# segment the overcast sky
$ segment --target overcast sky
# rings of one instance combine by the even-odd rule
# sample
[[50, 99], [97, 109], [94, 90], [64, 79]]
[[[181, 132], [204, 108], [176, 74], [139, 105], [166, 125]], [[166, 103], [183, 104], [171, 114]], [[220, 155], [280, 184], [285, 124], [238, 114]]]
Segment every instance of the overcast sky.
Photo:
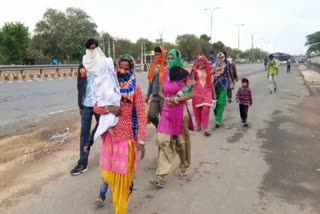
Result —
[[43, 0], [0, 0], [1, 4], [0, 11], [0, 26], [9, 21], [21, 21], [32, 31], [37, 21], [41, 19], [47, 8], [55, 8], [63, 11], [68, 7], [78, 7], [84, 9], [93, 19], [97, 23], [99, 32], [103, 31], [117, 37], [127, 38], [133, 41], [141, 37], [147, 38], [153, 41], [159, 37], [159, 32], [164, 31], [163, 36], [166, 41], [174, 42], [177, 35], [188, 33], [199, 35], [204, 34], [210, 35], [210, 13], [205, 8], [221, 7], [214, 13], [213, 32], [213, 41], [220, 41], [234, 48], [238, 46], [237, 31], [235, 24], [245, 24], [241, 29], [241, 41], [240, 48], [243, 50], [251, 47], [251, 38], [250, 33], [258, 33], [254, 36], [255, 46], [271, 51], [280, 51], [292, 54], [304, 53], [307, 49], [304, 45], [306, 35], [320, 30], [320, 0], [314, 0], [222, 0], [143, 0]]

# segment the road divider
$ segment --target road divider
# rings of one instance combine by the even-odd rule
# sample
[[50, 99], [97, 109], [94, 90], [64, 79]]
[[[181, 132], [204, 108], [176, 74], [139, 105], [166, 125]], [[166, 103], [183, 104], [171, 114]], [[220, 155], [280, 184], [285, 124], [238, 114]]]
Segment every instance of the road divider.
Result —
[[22, 66], [0, 66], [0, 82], [12, 82], [33, 81], [49, 80], [56, 79], [64, 79], [77, 78], [78, 72], [78, 64], [72, 64], [70, 65], [34, 65], [28, 66], [30, 65]]
[[320, 73], [317, 72], [313, 70], [307, 68], [306, 66], [302, 65], [298, 67], [301, 72], [302, 77], [303, 76], [305, 84], [306, 84], [309, 89], [310, 93], [313, 95], [320, 95]]
[[69, 78], [73, 78], [77, 77], [78, 65], [60, 65], [56, 66], [52, 65], [42, 65], [40, 66], [0, 66], [0, 82], [16, 82], [41, 80], [64, 79]]

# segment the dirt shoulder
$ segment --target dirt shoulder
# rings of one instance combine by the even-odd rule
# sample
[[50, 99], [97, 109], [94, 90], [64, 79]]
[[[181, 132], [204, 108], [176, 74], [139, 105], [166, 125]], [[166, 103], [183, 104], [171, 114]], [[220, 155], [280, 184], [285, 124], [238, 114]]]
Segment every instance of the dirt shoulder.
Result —
[[14, 201], [7, 198], [17, 198], [16, 195], [25, 195], [28, 189], [30, 190], [35, 181], [47, 175], [39, 175], [40, 169], [36, 167], [44, 162], [57, 151], [62, 150], [77, 142], [79, 134], [80, 118], [78, 112], [69, 112], [67, 113], [57, 114], [39, 122], [37, 125], [20, 130], [10, 130], [11, 133], [8, 133], [0, 138], [0, 190], [0, 207], [6, 207], [11, 205]]

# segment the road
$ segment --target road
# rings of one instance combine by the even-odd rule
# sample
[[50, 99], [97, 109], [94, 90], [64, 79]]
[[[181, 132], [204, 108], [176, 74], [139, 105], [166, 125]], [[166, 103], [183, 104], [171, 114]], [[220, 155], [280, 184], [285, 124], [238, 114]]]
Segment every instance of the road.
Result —
[[[13, 83], [10, 84], [6, 83], [0, 84], [0, 132], [6, 130], [19, 127], [20, 128], [31, 125], [40, 120], [49, 116], [49, 114], [53, 114], [59, 112], [77, 109], [76, 79], [66, 79], [62, 80], [44, 81]], [[138, 73], [138, 82], [146, 91], [147, 83], [147, 72]], [[243, 65], [239, 66], [239, 73], [251, 72], [255, 72], [260, 69], [261, 65], [255, 65], [253, 71], [249, 71], [248, 65]]]
[[[268, 95], [266, 73], [262, 71], [263, 65], [245, 65], [240, 67], [240, 73], [249, 78], [254, 97], [254, 104], [249, 113], [249, 129], [241, 128], [237, 103], [227, 105], [225, 121], [222, 129], [213, 131], [213, 135], [209, 138], [205, 138], [201, 133], [192, 133], [192, 164], [186, 180], [178, 180], [176, 170], [169, 176], [167, 185], [163, 190], [158, 190], [149, 185], [148, 180], [154, 177], [158, 149], [154, 139], [155, 130], [152, 126], [148, 126], [148, 141], [146, 146], [147, 154], [145, 159], [139, 162], [136, 183], [138, 189], [134, 192], [130, 201], [128, 214], [213, 214], [315, 214], [320, 213], [320, 173], [316, 170], [320, 168], [319, 158], [320, 146], [319, 126], [320, 122], [319, 108], [320, 102], [319, 97], [309, 97], [309, 93], [295, 67], [291, 73], [286, 74], [284, 66], [277, 79], [279, 87], [278, 94]], [[111, 196], [109, 192], [106, 207], [99, 209], [95, 207], [94, 202], [97, 197], [101, 180], [99, 170], [99, 145], [94, 146], [91, 154], [88, 172], [77, 177], [70, 176], [68, 172], [74, 165], [78, 157], [78, 138], [75, 141], [63, 146], [59, 151], [44, 157], [39, 161], [25, 166], [12, 182], [17, 184], [10, 189], [0, 190], [2, 197], [12, 191], [10, 195], [0, 205], [0, 213], [13, 214], [69, 214], [112, 213]], [[72, 90], [73, 86], [68, 86], [72, 81], [63, 83]], [[26, 186], [20, 192], [19, 184]], [[64, 100], [69, 97], [61, 98], [55, 95], [58, 100]], [[62, 106], [71, 108], [73, 102], [69, 101], [70, 106]], [[141, 74], [139, 78], [144, 79], [145, 74]]]

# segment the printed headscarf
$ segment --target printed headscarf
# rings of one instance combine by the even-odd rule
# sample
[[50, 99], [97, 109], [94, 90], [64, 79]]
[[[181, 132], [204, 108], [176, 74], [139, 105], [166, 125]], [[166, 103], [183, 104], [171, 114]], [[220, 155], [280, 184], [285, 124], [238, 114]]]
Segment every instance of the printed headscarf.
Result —
[[[120, 87], [120, 92], [122, 96], [122, 98], [124, 98], [133, 102], [135, 89], [136, 85], [135, 66], [135, 61], [133, 57], [129, 55], [125, 54], [125, 55], [120, 56], [118, 60], [118, 72], [120, 68], [119, 69], [120, 62], [125, 61], [129, 62], [130, 68], [130, 72], [126, 75], [118, 75], [118, 79]], [[137, 140], [138, 132], [138, 117], [137, 110], [135, 106], [133, 106], [132, 113], [132, 126], [133, 136], [135, 141]]]
[[207, 79], [206, 80], [206, 87], [212, 87], [212, 66], [211, 62], [207, 59], [205, 55], [199, 55], [195, 61], [191, 70], [191, 74], [194, 79], [195, 79], [197, 70], [206, 70]]
[[160, 84], [162, 84], [164, 79], [164, 76], [166, 68], [166, 50], [162, 47], [160, 47], [161, 51], [161, 57], [154, 62], [151, 67], [149, 71], [148, 78], [151, 83], [154, 80], [155, 72], [157, 68], [158, 64], [160, 66], [159, 73], [159, 78]]
[[168, 73], [170, 81], [179, 81], [185, 79], [189, 74], [190, 73], [183, 68], [184, 65], [182, 61], [182, 56], [180, 51], [176, 49], [172, 49], [168, 54], [168, 56], [172, 55], [173, 57], [173, 59], [169, 59], [169, 56], [168, 59], [169, 71]]
[[[118, 61], [118, 70], [117, 68], [118, 74], [118, 79], [120, 87], [120, 91], [122, 98], [124, 98], [132, 102], [133, 102], [134, 95], [136, 83], [135, 66], [135, 62], [133, 57], [127, 54], [126, 54], [119, 57], [117, 63]], [[130, 68], [130, 72], [124, 75], [121, 73], [120, 64], [121, 61], [125, 61], [129, 62]]]
[[225, 55], [221, 52], [219, 53], [218, 53], [217, 57], [217, 61], [214, 71], [214, 77], [217, 78], [219, 77], [224, 73], [226, 65], [225, 60]]

